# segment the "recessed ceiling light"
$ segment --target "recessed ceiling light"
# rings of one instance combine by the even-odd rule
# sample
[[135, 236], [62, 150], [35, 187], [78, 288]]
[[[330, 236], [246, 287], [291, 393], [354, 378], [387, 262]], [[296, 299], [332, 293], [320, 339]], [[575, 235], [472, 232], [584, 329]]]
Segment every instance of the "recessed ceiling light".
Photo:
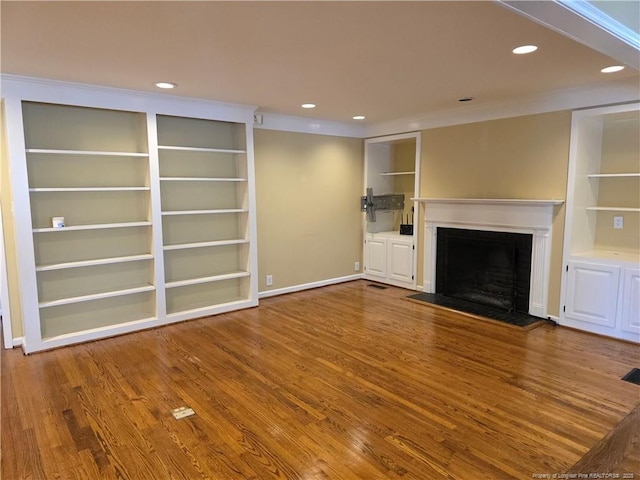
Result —
[[356, 115], [352, 117], [355, 120], [364, 120], [365, 118], [365, 116], [363, 115]]
[[155, 86], [162, 89], [172, 89], [176, 87], [177, 85], [176, 83], [168, 82], [158, 82], [154, 84], [156, 85]]
[[305, 103], [301, 105], [303, 109], [304, 108], [307, 109], [311, 109], [316, 107], [316, 105], [312, 103]]
[[464, 97], [457, 100], [460, 102], [468, 102], [473, 100], [475, 98], [473, 97]]
[[603, 68], [601, 70], [602, 73], [612, 73], [620, 71], [624, 69], [626, 67], [617, 65], [618, 66], [611, 66]]
[[515, 54], [526, 54], [531, 53], [537, 50], [538, 48], [537, 46], [533, 45], [523, 45], [525, 46], [520, 46], [513, 49], [512, 52]]

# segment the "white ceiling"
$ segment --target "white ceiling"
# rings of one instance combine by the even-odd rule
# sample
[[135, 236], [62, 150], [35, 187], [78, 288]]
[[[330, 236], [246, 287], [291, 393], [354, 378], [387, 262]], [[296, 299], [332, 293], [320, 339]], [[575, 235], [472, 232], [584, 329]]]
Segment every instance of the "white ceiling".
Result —
[[[628, 66], [623, 72], [607, 75], [600, 73], [600, 68], [620, 62], [494, 2], [196, 2], [126, 1], [42, 2], [2, 0], [1, 5], [1, 73], [157, 92], [153, 82], [168, 81], [179, 84], [171, 94], [258, 106], [261, 112], [285, 114], [356, 123], [351, 116], [364, 113], [371, 124], [479, 105], [502, 104], [537, 95], [588, 86], [603, 85], [611, 80], [638, 79], [638, 70]], [[510, 52], [515, 46], [534, 43], [540, 49], [531, 55], [517, 56]], [[315, 110], [303, 110], [299, 106], [306, 101], [318, 104]], [[458, 103], [459, 97], [475, 97], [474, 102]]]

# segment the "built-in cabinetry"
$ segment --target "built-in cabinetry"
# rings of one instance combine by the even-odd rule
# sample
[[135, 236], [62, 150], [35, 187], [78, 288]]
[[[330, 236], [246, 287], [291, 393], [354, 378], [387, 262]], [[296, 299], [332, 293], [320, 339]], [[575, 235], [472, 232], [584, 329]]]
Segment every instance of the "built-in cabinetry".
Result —
[[247, 158], [245, 124], [162, 116], [158, 116], [158, 143], [164, 260], [167, 314], [171, 315], [217, 304], [246, 300], [250, 290], [250, 245], [248, 217], [249, 210]]
[[[42, 338], [49, 338], [89, 329], [155, 317], [155, 294], [150, 209], [150, 190], [145, 118], [143, 114], [28, 102], [23, 102], [23, 110], [26, 160], [37, 287], [37, 300]], [[64, 228], [55, 228], [53, 218], [64, 219]]]
[[598, 333], [634, 340], [638, 340], [640, 333], [640, 270], [632, 258], [624, 262], [624, 257], [611, 259], [587, 257], [585, 261], [577, 260], [578, 255], [568, 262], [566, 302], [564, 316], [566, 325], [589, 330]]
[[[405, 134], [365, 140], [365, 195], [367, 189], [371, 187], [374, 196], [390, 194], [404, 195], [404, 209], [383, 210], [377, 209], [375, 213], [375, 222], [367, 215], [364, 221], [364, 276], [368, 279], [414, 289], [416, 285], [417, 258], [415, 252], [418, 230], [413, 226], [418, 217], [413, 215], [417, 210], [417, 204], [412, 200], [417, 196], [419, 177], [420, 133]], [[401, 233], [401, 225], [409, 226], [412, 231]]]
[[[5, 103], [10, 160], [17, 243], [15, 254], [18, 265], [24, 329], [23, 346], [26, 352], [35, 351], [250, 306], [257, 305], [254, 193], [251, 112], [216, 112], [212, 105], [200, 105], [125, 93], [113, 93], [78, 106], [55, 102], [57, 95], [66, 98], [63, 91], [44, 92], [10, 82]], [[128, 111], [123, 105], [135, 104], [139, 111]], [[193, 112], [202, 112], [202, 118], [189, 118]]]
[[563, 303], [560, 319], [561, 324], [627, 340], [640, 341], [640, 190], [640, 151], [638, 131], [640, 131], [640, 109], [638, 103], [578, 111], [573, 114], [564, 248]]
[[415, 248], [412, 236], [400, 235], [396, 232], [373, 233], [366, 234], [365, 262], [367, 275], [370, 279], [375, 279], [387, 283], [391, 283], [406, 286], [412, 284], [414, 280], [413, 264]]

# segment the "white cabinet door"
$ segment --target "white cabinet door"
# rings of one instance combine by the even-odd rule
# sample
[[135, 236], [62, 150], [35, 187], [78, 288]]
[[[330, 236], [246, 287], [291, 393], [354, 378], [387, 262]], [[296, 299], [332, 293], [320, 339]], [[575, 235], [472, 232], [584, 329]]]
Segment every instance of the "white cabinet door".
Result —
[[389, 239], [387, 252], [388, 254], [388, 275], [390, 279], [403, 282], [412, 283], [413, 279], [413, 243], [402, 240]]
[[[584, 262], [569, 262], [566, 307], [565, 317], [569, 320], [573, 320], [615, 329], [617, 308], [620, 268], [617, 266], [593, 264]], [[590, 328], [585, 325], [585, 329]]]
[[639, 334], [635, 341], [640, 340], [640, 269], [625, 269], [624, 273], [623, 309], [621, 319], [621, 330], [625, 332]]
[[387, 239], [368, 239], [365, 246], [366, 258], [366, 275], [380, 277], [386, 280], [387, 274]]

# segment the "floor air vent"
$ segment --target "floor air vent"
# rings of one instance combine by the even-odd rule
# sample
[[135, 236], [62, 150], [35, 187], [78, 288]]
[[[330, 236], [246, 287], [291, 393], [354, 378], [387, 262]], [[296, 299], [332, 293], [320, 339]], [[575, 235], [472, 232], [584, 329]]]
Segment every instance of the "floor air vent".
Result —
[[622, 380], [638, 385], [640, 385], [640, 369], [638, 368], [634, 368], [622, 378]]

